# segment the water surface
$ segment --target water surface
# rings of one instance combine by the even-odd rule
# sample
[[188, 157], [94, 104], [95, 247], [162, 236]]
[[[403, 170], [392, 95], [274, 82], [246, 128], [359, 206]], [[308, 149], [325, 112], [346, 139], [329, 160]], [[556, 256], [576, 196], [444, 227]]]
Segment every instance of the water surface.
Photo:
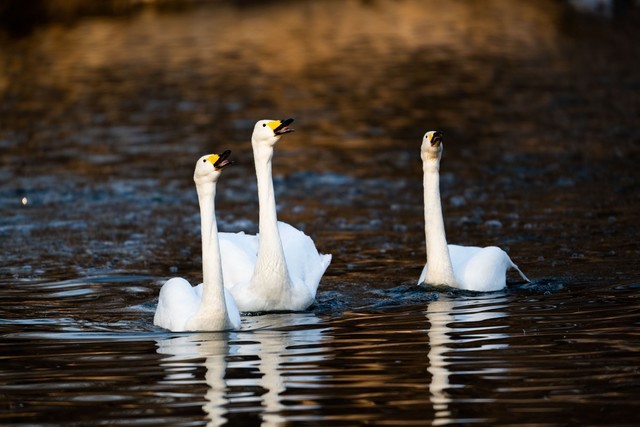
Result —
[[[66, 1], [66, 9], [43, 9], [34, 25], [5, 29], [0, 38], [0, 359], [0, 423], [39, 425], [324, 425], [527, 424], [532, 425], [637, 424], [640, 399], [639, 287], [640, 159], [640, 34], [636, 9], [611, 17], [578, 13], [560, 1], [519, 2], [371, 1], [310, 1], [263, 3], [234, 2], [158, 3], [91, 11]], [[256, 119], [294, 117], [296, 132], [280, 140], [273, 161], [279, 218], [311, 234], [320, 250], [334, 257], [321, 283], [316, 304], [308, 312], [244, 317], [241, 332], [171, 334], [152, 325], [160, 285], [177, 274], [195, 283], [201, 281], [197, 200], [191, 177], [195, 160], [204, 153], [231, 149], [239, 164], [225, 171], [218, 186], [217, 215], [221, 231], [257, 231], [257, 195], [249, 136]], [[443, 129], [442, 196], [449, 242], [503, 247], [534, 283], [524, 284], [511, 275], [507, 291], [479, 294], [414, 286], [425, 260], [419, 145], [425, 130]]]

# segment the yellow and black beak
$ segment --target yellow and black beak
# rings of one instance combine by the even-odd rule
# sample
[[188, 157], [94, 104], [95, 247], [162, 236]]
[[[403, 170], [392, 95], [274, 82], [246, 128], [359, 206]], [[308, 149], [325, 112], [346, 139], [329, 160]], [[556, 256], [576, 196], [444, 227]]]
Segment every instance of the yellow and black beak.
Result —
[[443, 133], [440, 131], [435, 131], [433, 134], [430, 142], [431, 146], [436, 147], [437, 147], [442, 143], [443, 139]]
[[226, 150], [221, 154], [213, 154], [207, 158], [213, 165], [216, 170], [221, 170], [226, 167], [234, 163], [234, 161], [229, 160], [231, 152], [230, 150]]
[[294, 129], [288, 127], [294, 120], [293, 118], [289, 118], [284, 120], [275, 120], [268, 123], [269, 127], [273, 130], [275, 135], [280, 135], [294, 131]]

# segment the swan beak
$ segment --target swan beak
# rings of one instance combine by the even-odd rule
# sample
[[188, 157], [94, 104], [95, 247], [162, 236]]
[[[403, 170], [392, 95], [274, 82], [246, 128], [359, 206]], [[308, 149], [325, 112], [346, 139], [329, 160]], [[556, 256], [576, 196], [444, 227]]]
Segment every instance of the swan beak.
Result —
[[215, 169], [219, 171], [235, 162], [229, 160], [231, 152], [230, 150], [225, 150], [221, 155], [215, 154], [211, 155], [207, 158], [213, 165]]
[[440, 131], [435, 131], [433, 134], [430, 142], [431, 146], [436, 147], [437, 147], [442, 143], [443, 139], [443, 133]]
[[272, 121], [267, 125], [273, 130], [275, 135], [280, 135], [294, 131], [294, 129], [287, 127], [295, 120], [292, 118], [287, 118], [289, 119]]

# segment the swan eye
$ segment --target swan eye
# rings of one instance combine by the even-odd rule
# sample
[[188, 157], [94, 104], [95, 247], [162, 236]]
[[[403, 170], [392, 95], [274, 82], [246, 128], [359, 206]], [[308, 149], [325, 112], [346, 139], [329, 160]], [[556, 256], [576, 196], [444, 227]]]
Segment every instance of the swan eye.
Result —
[[263, 127], [266, 127], [266, 125], [267, 124], [263, 123]]
[[203, 159], [203, 163], [206, 163], [207, 159]]

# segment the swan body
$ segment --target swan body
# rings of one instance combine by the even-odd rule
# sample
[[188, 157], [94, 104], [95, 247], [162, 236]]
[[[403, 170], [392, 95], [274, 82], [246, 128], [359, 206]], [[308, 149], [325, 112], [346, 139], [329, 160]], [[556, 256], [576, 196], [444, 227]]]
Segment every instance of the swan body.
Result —
[[228, 159], [230, 152], [227, 151], [220, 155], [209, 155], [201, 157], [196, 164], [194, 177], [200, 205], [201, 219], [203, 274], [203, 283], [193, 288], [184, 278], [172, 278], [162, 286], [154, 318], [154, 325], [176, 332], [183, 331], [218, 331], [239, 329], [241, 321], [239, 311], [232, 296], [224, 287], [218, 232], [215, 217], [215, 198], [216, 184], [222, 169], [230, 163]]
[[331, 261], [331, 255], [320, 254], [311, 238], [290, 225], [277, 220], [275, 197], [272, 176], [272, 161], [274, 146], [283, 134], [294, 131], [288, 127], [293, 120], [261, 120], [256, 123], [252, 136], [252, 145], [258, 185], [259, 209], [259, 233], [255, 236], [242, 233], [221, 233], [222, 259], [225, 285], [233, 295], [241, 312], [290, 311], [299, 311], [307, 309], [315, 300], [316, 292], [321, 278]]
[[424, 185], [425, 234], [426, 240], [427, 260], [417, 284], [426, 283], [436, 285], [446, 285], [462, 289], [476, 291], [496, 291], [502, 289], [506, 286], [506, 271], [512, 268], [516, 270], [524, 280], [530, 281], [503, 250], [495, 246], [479, 247], [452, 245], [447, 244], [442, 211], [439, 186], [439, 168], [443, 149], [442, 138], [442, 133], [437, 131], [430, 131], [425, 134], [421, 148], [421, 156], [423, 161]]

